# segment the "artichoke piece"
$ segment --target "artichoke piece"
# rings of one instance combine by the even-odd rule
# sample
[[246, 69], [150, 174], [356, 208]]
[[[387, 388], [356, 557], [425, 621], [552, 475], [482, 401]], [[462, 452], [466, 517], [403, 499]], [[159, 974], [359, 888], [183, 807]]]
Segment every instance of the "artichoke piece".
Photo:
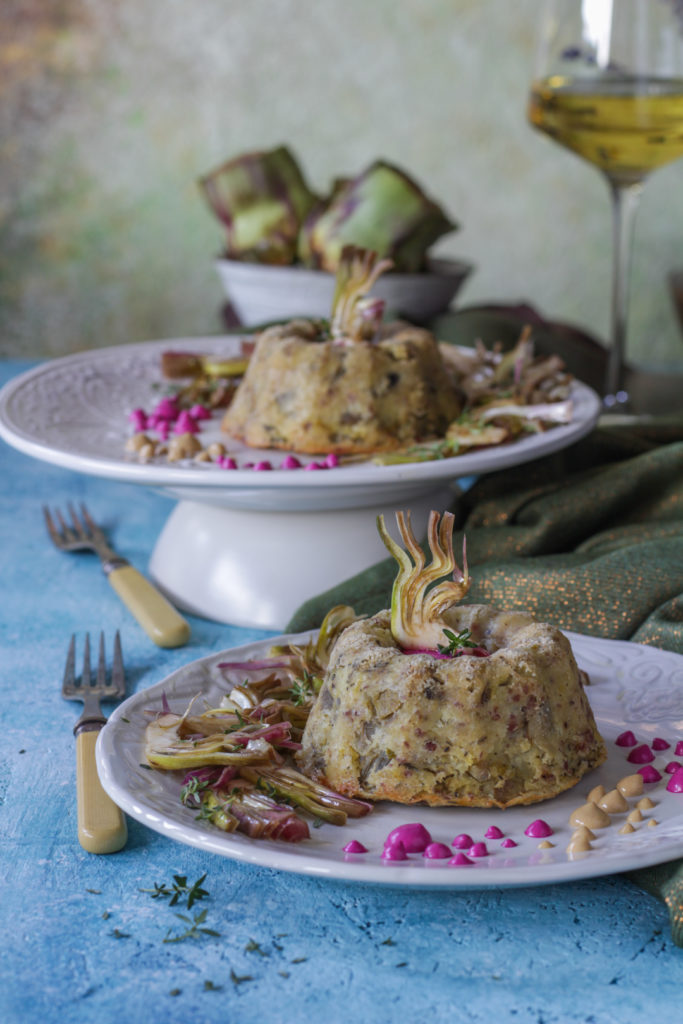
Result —
[[[392, 590], [390, 627], [392, 635], [403, 650], [437, 650], [443, 641], [444, 631], [443, 612], [465, 596], [471, 584], [467, 564], [465, 543], [463, 539], [463, 570], [456, 565], [453, 549], [454, 514], [445, 511], [441, 520], [436, 510], [430, 513], [428, 524], [428, 543], [432, 559], [430, 565], [426, 566], [426, 558], [412, 531], [410, 512], [396, 512], [396, 518], [406, 551], [388, 533], [382, 514], [377, 517], [378, 532], [384, 544], [397, 561], [399, 568]], [[452, 573], [450, 580], [443, 578]]]
[[299, 230], [309, 212], [318, 201], [318, 197], [309, 189], [298, 163], [288, 148], [283, 145], [270, 151], [248, 153], [232, 159], [201, 178], [199, 184], [212, 210], [227, 229], [226, 258], [272, 264], [292, 264], [296, 258]]
[[213, 765], [231, 765], [236, 766], [273, 760], [275, 754], [269, 742], [259, 738], [250, 741], [244, 746], [232, 743], [230, 734], [218, 733], [182, 738], [180, 731], [188, 717], [165, 712], [149, 724], [146, 730], [145, 757], [151, 766], [164, 770], [190, 769]]
[[457, 229], [458, 225], [451, 221], [438, 204], [426, 196], [417, 183], [399, 168], [384, 161], [377, 161], [355, 178], [336, 182], [329, 200], [312, 210], [302, 229], [299, 245], [299, 257], [306, 265], [332, 272], [337, 271], [343, 248], [348, 244], [374, 251], [380, 258], [391, 258], [396, 272], [418, 272], [425, 269], [427, 249], [442, 235]]
[[342, 251], [336, 277], [336, 282], [332, 308], [331, 333], [334, 339], [354, 342], [364, 340], [372, 340], [379, 329], [384, 309], [384, 301], [368, 297], [368, 293], [380, 275], [394, 264], [388, 259], [378, 260], [374, 252], [347, 245]]

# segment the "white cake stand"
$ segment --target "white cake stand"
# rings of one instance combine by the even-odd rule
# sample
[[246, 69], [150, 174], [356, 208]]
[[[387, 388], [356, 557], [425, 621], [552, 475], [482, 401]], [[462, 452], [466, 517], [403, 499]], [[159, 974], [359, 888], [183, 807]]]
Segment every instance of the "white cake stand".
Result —
[[[442, 510], [450, 505], [459, 479], [523, 463], [570, 445], [593, 429], [600, 412], [600, 399], [590, 388], [577, 382], [573, 389], [574, 413], [572, 422], [498, 448], [431, 462], [381, 466], [368, 462], [319, 471], [278, 469], [286, 453], [262, 452], [227, 442], [240, 468], [228, 471], [211, 464], [138, 463], [126, 454], [124, 445], [130, 431], [128, 416], [133, 408], [151, 409], [158, 399], [161, 352], [170, 349], [228, 356], [239, 352], [239, 337], [210, 337], [148, 342], [86, 352], [48, 362], [11, 380], [0, 392], [0, 437], [25, 454], [71, 470], [154, 488], [178, 501], [152, 551], [149, 570], [158, 585], [180, 609], [223, 623], [282, 630], [303, 601], [361, 571], [387, 555], [375, 528], [376, 515], [383, 511], [391, 525], [394, 509], [411, 509], [415, 531], [420, 533], [432, 508]], [[225, 439], [216, 417], [202, 430], [202, 443]], [[274, 468], [259, 472], [246, 465], [268, 459]]]

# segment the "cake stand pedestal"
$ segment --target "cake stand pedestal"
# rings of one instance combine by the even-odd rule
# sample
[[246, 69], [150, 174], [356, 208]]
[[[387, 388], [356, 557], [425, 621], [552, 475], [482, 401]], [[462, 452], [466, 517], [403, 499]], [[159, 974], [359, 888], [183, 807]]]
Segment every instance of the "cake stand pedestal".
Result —
[[391, 530], [396, 508], [410, 508], [416, 530], [426, 524], [431, 509], [448, 509], [453, 499], [454, 489], [441, 485], [439, 489], [397, 505], [316, 511], [258, 511], [229, 508], [200, 501], [182, 500], [177, 503], [158, 539], [149, 564], [150, 575], [174, 604], [185, 612], [227, 624], [283, 631], [300, 604], [389, 556], [374, 526], [377, 514], [383, 513]]

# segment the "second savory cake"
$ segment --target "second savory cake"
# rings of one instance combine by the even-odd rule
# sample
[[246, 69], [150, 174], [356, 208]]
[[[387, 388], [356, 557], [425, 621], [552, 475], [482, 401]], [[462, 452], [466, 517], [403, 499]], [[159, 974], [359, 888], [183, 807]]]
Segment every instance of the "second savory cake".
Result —
[[[432, 609], [420, 607], [430, 594], [417, 593], [439, 576], [449, 549], [451, 569], [454, 564], [446, 530], [441, 532], [442, 548], [438, 548], [432, 519], [432, 551], [438, 550], [437, 569], [425, 571], [415, 544], [416, 570], [409, 571], [404, 560], [402, 574], [403, 599], [413, 603], [404, 612], [403, 628], [397, 628], [396, 608], [350, 624], [335, 642], [320, 693], [308, 719], [298, 760], [303, 772], [347, 795], [373, 800], [501, 808], [548, 799], [569, 788], [606, 759], [606, 750], [584, 691], [585, 676], [577, 666], [569, 641], [560, 630], [523, 613], [501, 611], [482, 605], [439, 607], [439, 601], [449, 603], [447, 590], [432, 589]], [[466, 571], [457, 584], [439, 584], [461, 592], [468, 586]], [[405, 627], [422, 616], [412, 637]], [[420, 647], [419, 631], [430, 638]]]
[[246, 373], [222, 422], [223, 430], [252, 447], [289, 449], [303, 453], [365, 454], [392, 450], [442, 435], [462, 409], [462, 395], [450, 377], [435, 337], [428, 331], [402, 324], [381, 324], [382, 304], [365, 296], [386, 264], [375, 262], [374, 255], [360, 250], [345, 250], [339, 273], [331, 323], [302, 319], [265, 329], [258, 337]]

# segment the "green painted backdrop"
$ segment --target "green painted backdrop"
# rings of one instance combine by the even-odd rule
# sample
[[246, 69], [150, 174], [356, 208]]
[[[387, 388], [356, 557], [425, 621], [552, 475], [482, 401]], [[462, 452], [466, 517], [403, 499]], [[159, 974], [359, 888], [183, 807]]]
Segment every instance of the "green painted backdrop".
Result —
[[[532, 131], [525, 122], [525, 105], [534, 52], [534, 24], [541, 0], [196, 0], [2, 0], [0, 15], [0, 355], [58, 355], [88, 347], [219, 331], [222, 294], [211, 260], [221, 247], [221, 233], [198, 193], [196, 178], [223, 160], [248, 149], [288, 143], [298, 155], [314, 186], [324, 190], [334, 175], [356, 173], [378, 156], [400, 163], [461, 222], [461, 231], [439, 243], [438, 251], [471, 260], [478, 268], [460, 295], [461, 304], [526, 299], [549, 316], [574, 321], [602, 337], [607, 331], [611, 233], [607, 188], [596, 171]], [[683, 161], [657, 172], [646, 188], [637, 229], [629, 356], [651, 364], [683, 364], [683, 339], [667, 285], [668, 272], [683, 267]]]

